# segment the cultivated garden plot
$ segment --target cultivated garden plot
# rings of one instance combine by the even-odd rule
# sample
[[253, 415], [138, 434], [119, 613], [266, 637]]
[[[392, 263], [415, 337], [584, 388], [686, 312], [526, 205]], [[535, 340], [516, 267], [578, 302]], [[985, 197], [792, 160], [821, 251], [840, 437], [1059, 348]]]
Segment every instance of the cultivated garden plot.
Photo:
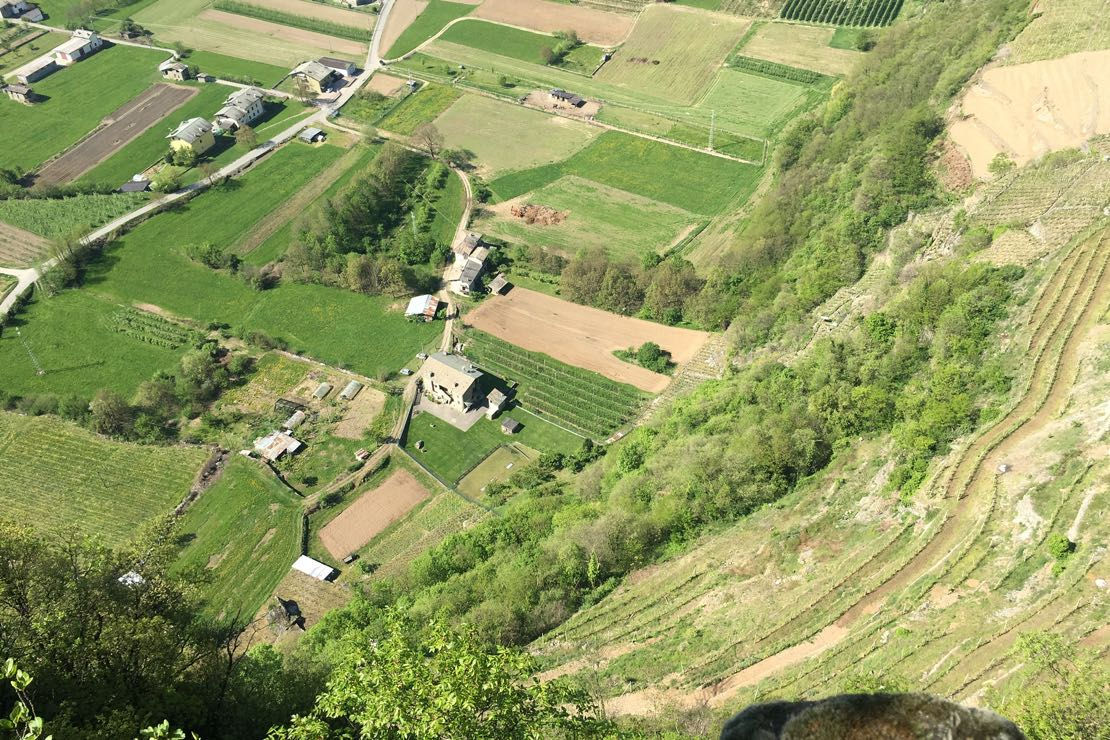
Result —
[[678, 103], [690, 104], [696, 101], [709, 84], [729, 53], [750, 25], [750, 21], [678, 7], [655, 5], [645, 9], [628, 39], [612, 59], [597, 75], [597, 79], [623, 88], [663, 97]]
[[515, 471], [527, 465], [538, 457], [538, 453], [518, 444], [509, 444], [497, 448], [458, 483], [459, 491], [473, 498], [480, 498], [490, 483], [504, 481]]
[[27, 523], [58, 537], [68, 537], [75, 533], [96, 537], [107, 545], [122, 545], [158, 517], [166, 515], [183, 500], [208, 453], [200, 448], [149, 446], [110, 441], [54, 416], [33, 417], [0, 412], [0, 507], [10, 520]]
[[38, 235], [0, 221], [0, 266], [14, 268], [28, 267], [40, 259], [47, 251], [47, 241]]
[[[531, 193], [484, 209], [475, 227], [511, 242], [546, 247], [570, 257], [584, 247], [601, 247], [614, 258], [636, 257], [652, 252], [664, 252], [702, 221], [698, 216], [682, 209], [575, 176], [566, 176]], [[545, 206], [544, 217], [531, 223], [526, 206]]]
[[480, 96], [468, 94], [462, 96], [435, 120], [435, 124], [443, 134], [447, 145], [475, 152], [475, 161], [487, 177], [496, 177], [506, 173], [552, 163], [566, 159], [587, 145], [601, 133], [600, 129], [583, 123]]
[[319, 537], [324, 546], [334, 559], [341, 560], [349, 554], [357, 552], [393, 523], [403, 517], [413, 508], [430, 496], [429, 492], [413, 475], [402, 469], [395, 472], [378, 486], [358, 496], [357, 500], [320, 530]]
[[627, 383], [648, 392], [657, 393], [666, 388], [671, 378], [619, 360], [612, 352], [653, 341], [658, 344], [679, 364], [691, 359], [708, 336], [705, 332], [663, 325], [639, 319], [620, 316], [522, 288], [514, 288], [508, 295], [490, 298], [464, 318], [467, 324], [527, 350], [547, 354], [567, 364], [593, 371], [620, 383]]
[[834, 28], [781, 23], [766, 23], [757, 29], [752, 37], [745, 42], [739, 53], [745, 55], [831, 75], [846, 75], [864, 55], [860, 52], [847, 49], [833, 48], [830, 44], [834, 32]]

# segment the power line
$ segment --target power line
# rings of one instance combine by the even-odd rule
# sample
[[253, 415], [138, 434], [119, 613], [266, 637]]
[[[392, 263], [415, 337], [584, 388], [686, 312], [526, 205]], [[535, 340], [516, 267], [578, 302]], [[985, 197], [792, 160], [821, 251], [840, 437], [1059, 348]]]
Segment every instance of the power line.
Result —
[[16, 335], [20, 340], [23, 347], [27, 353], [36, 369], [36, 375], [41, 376], [46, 375], [45, 371], [41, 365], [18, 327], [16, 327]]

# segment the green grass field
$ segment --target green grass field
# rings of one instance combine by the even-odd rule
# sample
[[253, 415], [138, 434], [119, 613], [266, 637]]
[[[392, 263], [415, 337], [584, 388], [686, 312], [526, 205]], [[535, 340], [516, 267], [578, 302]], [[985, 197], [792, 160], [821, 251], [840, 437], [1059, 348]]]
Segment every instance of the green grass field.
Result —
[[[468, 19], [463, 22], [455, 24], [444, 32], [439, 39], [537, 64], [544, 64], [542, 49], [554, 49], [561, 41], [554, 36], [511, 27], [476, 19]], [[603, 50], [599, 47], [583, 44], [570, 51], [558, 66], [568, 70], [590, 75], [601, 61]]]
[[[14, 320], [22, 333], [22, 342], [12, 327], [5, 328], [0, 338], [0, 388], [16, 394], [49, 393], [58, 395], [73, 394], [89, 398], [100, 388], [109, 388], [129, 397], [142, 381], [146, 381], [158, 370], [173, 370], [183, 351], [159, 346], [121, 332], [112, 319], [122, 308], [83, 290], [69, 290], [51, 298], [39, 297]], [[23, 342], [28, 346], [46, 372], [39, 376]]]
[[257, 462], [232, 455], [218, 481], [193, 504], [179, 522], [176, 535], [185, 541], [173, 570], [197, 569], [207, 577], [200, 583], [207, 609], [212, 615], [249, 621], [263, 604], [300, 554], [301, 524], [301, 501], [279, 482], [272, 473]]
[[509, 241], [550, 248], [571, 256], [581, 248], [591, 246], [605, 248], [613, 258], [636, 258], [649, 251], [663, 252], [683, 233], [702, 219], [687, 211], [574, 176], [566, 176], [526, 196], [526, 203], [546, 206], [567, 213], [564, 221], [556, 225], [529, 224], [506, 213], [485, 217], [477, 225], [481, 230]]
[[330, 364], [342, 364], [368, 375], [397, 369], [441, 331], [436, 324], [412, 324], [405, 320], [395, 298], [365, 295], [319, 285], [284, 283], [272, 290], [257, 292], [235, 277], [190, 261], [181, 250], [185, 245], [206, 241], [229, 247], [256, 222], [271, 212], [340, 155], [342, 150], [331, 145], [315, 149], [294, 143], [269, 156], [245, 177], [202, 194], [181, 209], [149, 219], [110, 248], [102, 260], [90, 267], [87, 289], [122, 303], [147, 302], [202, 323], [225, 322], [244, 332], [258, 331], [287, 340], [291, 347]]
[[721, 71], [703, 100], [699, 102], [696, 110], [705, 118], [704, 114], [711, 110], [716, 111], [716, 115], [730, 122], [738, 133], [774, 138], [792, 119], [824, 98], [824, 92], [810, 87], [729, 69]]
[[474, 5], [436, 0], [429, 0], [427, 5], [417, 18], [396, 40], [382, 56], [392, 59], [402, 56], [415, 49], [437, 33], [452, 20], [468, 15], [475, 9]]
[[115, 194], [87, 194], [58, 199], [18, 199], [0, 200], [0, 220], [44, 237], [52, 238], [86, 232], [110, 221], [141, 206], [148, 198], [143, 193], [119, 193]]
[[443, 188], [438, 191], [438, 197], [435, 201], [436, 212], [431, 228], [431, 232], [437, 243], [450, 244], [462, 217], [465, 205], [465, 194], [462, 181], [455, 173], [450, 172]]
[[108, 546], [125, 543], [153, 519], [168, 514], [184, 498], [207, 453], [199, 448], [147, 446], [108, 441], [56, 417], [26, 417], [0, 411], [0, 516], [35, 527], [44, 532], [62, 537], [78, 533], [99, 539]]
[[[157, 0], [135, 0], [135, 2], [121, 4], [117, 7], [108, 7], [96, 14], [91, 26], [94, 30], [103, 31], [116, 30], [122, 20], [150, 5]], [[69, 11], [83, 4], [81, 0], [35, 0], [46, 16], [45, 24], [64, 28], [70, 18]]]
[[611, 61], [603, 67], [597, 75], [598, 80], [620, 87], [662, 96], [674, 102], [690, 104], [696, 101], [709, 84], [729, 53], [742, 37], [750, 22], [745, 20], [682, 10], [661, 5], [651, 5], [641, 14], [631, 34]]
[[157, 79], [157, 65], [166, 58], [163, 52], [119, 46], [105, 49], [78, 64], [65, 68], [34, 84], [34, 92], [49, 99], [33, 106], [27, 106], [3, 97], [0, 101], [0, 130], [34, 132], [38, 133], [22, 137], [18, 146], [6, 146], [0, 149], [0, 167], [30, 170], [75, 143], [97, 126], [100, 120], [148, 88]]
[[504, 445], [496, 449], [458, 483], [459, 491], [473, 498], [481, 498], [487, 485], [492, 482], [503, 482], [515, 471], [526, 465], [535, 457], [531, 454], [526, 454], [517, 446]]
[[[525, 350], [480, 331], [470, 329], [466, 335], [465, 353], [481, 368], [507, 381], [519, 383], [516, 400], [529, 410], [542, 414], [559, 424], [573, 429], [596, 440], [605, 439], [634, 416], [646, 398], [645, 394], [631, 386], [615, 382], [598, 374], [568, 365], [546, 355]], [[510, 416], [527, 425], [531, 416], [518, 412], [510, 412]], [[526, 436], [519, 435], [519, 442], [533, 448], [543, 450], [530, 442]], [[591, 399], [587, 405], [581, 399]]]
[[458, 100], [461, 93], [445, 85], [429, 84], [403, 100], [377, 123], [380, 128], [400, 134], [412, 134], [421, 123], [431, 122]]
[[197, 65], [203, 73], [210, 74], [219, 78], [240, 81], [246, 81], [267, 87], [273, 87], [291, 70], [286, 67], [249, 60], [205, 50], [193, 50], [184, 61], [191, 65]]
[[[422, 413], [413, 418], [406, 433], [405, 446], [413, 456], [446, 481], [453, 484], [457, 482], [499, 446], [514, 441], [541, 452], [553, 452], [572, 453], [581, 447], [581, 438], [533, 416], [517, 411], [511, 411], [506, 415], [521, 422], [523, 428], [510, 438], [500, 431], [500, 417], [493, 421], [483, 418], [465, 433], [429, 414]], [[424, 450], [416, 450], [416, 441], [424, 441]]]
[[514, 173], [491, 181], [490, 187], [500, 200], [506, 200], [541, 188], [566, 175], [574, 175], [699, 214], [713, 215], [739, 196], [753, 191], [761, 168], [618, 132], [606, 131], [587, 147], [563, 162]]
[[557, 162], [571, 156], [597, 137], [601, 130], [587, 124], [546, 114], [538, 111], [476, 95], [464, 95], [436, 119], [435, 124], [444, 136], [447, 145], [475, 152], [475, 162], [494, 178], [509, 172]]

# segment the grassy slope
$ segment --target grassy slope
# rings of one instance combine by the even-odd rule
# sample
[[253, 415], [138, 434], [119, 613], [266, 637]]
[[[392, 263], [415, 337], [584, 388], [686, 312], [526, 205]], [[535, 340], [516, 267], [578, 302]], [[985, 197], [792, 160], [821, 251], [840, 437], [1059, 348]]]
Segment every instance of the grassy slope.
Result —
[[740, 193], [754, 189], [760, 168], [616, 132], [610, 131], [604, 133], [590, 145], [564, 162], [537, 168], [499, 178], [490, 183], [490, 187], [500, 199], [505, 200], [540, 188], [567, 174], [572, 174], [693, 212], [710, 215], [717, 212]]
[[69, 290], [51, 298], [40, 297], [19, 315], [16, 326], [21, 326], [22, 337], [47, 373], [40, 376], [19, 337], [10, 328], [0, 335], [0, 388], [19, 395], [38, 393], [72, 394], [90, 398], [99, 388], [109, 388], [128, 396], [144, 381], [160, 370], [173, 370], [182, 352], [157, 346], [112, 330], [107, 321], [121, 307], [83, 290]]
[[107, 544], [126, 542], [138, 529], [155, 518], [169, 513], [185, 496], [207, 453], [197, 448], [146, 446], [107, 441], [81, 428], [53, 417], [24, 417], [0, 411], [0, 480], [0, 514], [62, 537], [77, 533], [99, 538]]
[[182, 246], [206, 240], [226, 247], [341, 154], [337, 147], [309, 148], [295, 142], [264, 161], [245, 177], [196, 198], [181, 210], [161, 215], [143, 224], [112, 247], [104, 259], [90, 270], [89, 289], [123, 302], [150, 302], [203, 323], [224, 321], [243, 331], [260, 331], [287, 339], [292, 346], [328, 363], [344, 364], [368, 375], [398, 368], [440, 330], [433, 324], [409, 324], [398, 311], [389, 310], [395, 299], [368, 296], [323, 286], [285, 283], [272, 290], [258, 293], [233, 276], [215, 272], [184, 257]]
[[445, 85], [429, 84], [403, 100], [378, 122], [379, 128], [402, 134], [412, 134], [420, 124], [432, 121], [451, 106], [462, 95], [457, 91]]
[[[447, 29], [440, 38], [447, 41], [537, 64], [544, 64], [542, 52], [543, 48], [554, 49], [561, 41], [553, 35], [533, 32], [475, 19], [468, 19]], [[590, 75], [600, 61], [604, 50], [588, 45], [581, 45], [570, 52], [559, 66], [566, 69]]]
[[452, 20], [465, 16], [472, 12], [476, 6], [462, 3], [447, 2], [443, 0], [429, 0], [428, 4], [420, 14], [383, 55], [387, 58], [395, 58], [406, 54], [419, 46], [437, 33]]
[[287, 67], [230, 56], [211, 51], [193, 50], [186, 59], [187, 64], [198, 66], [202, 72], [221, 78], [233, 78], [239, 80], [249, 80], [266, 87], [273, 87], [291, 70]]
[[63, 69], [34, 84], [35, 93], [50, 99], [33, 106], [26, 106], [4, 97], [0, 101], [0, 130], [28, 132], [19, 138], [19, 145], [0, 148], [0, 167], [31, 169], [75, 143], [89, 132], [106, 116], [150, 86], [157, 78], [157, 64], [166, 58], [163, 52], [118, 46], [104, 49], [91, 57], [71, 67]]
[[218, 481], [193, 504], [178, 524], [178, 536], [193, 537], [182, 549], [174, 569], [200, 569], [208, 579], [202, 586], [210, 613], [249, 619], [257, 612], [300, 553], [300, 500], [279, 482], [272, 473], [256, 462], [232, 456]]

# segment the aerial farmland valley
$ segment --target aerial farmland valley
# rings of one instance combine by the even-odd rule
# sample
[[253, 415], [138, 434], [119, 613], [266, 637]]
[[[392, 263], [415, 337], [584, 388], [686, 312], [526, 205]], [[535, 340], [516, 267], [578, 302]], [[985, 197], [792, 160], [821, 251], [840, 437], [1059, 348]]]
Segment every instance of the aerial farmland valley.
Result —
[[0, 0], [0, 701], [0, 739], [229, 740], [593, 738], [1110, 740], [1110, 20], [1098, 0]]

